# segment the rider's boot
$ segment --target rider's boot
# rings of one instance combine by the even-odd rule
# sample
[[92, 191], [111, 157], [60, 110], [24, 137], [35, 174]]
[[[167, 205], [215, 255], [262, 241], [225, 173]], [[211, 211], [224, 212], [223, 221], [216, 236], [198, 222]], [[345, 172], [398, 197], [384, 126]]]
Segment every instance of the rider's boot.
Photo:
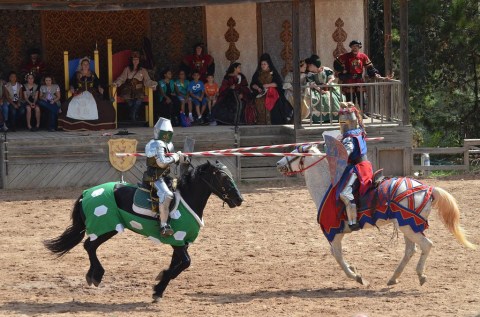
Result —
[[353, 185], [357, 177], [355, 173], [352, 173], [349, 177], [345, 186], [345, 187], [339, 196], [343, 203], [345, 204], [347, 217], [350, 230], [355, 231], [359, 230], [361, 228], [357, 222], [357, 209], [354, 198], [353, 191]]
[[159, 206], [159, 210], [160, 218], [159, 216], [160, 226], [160, 232], [161, 236], [166, 237], [172, 236], [174, 233], [173, 229], [170, 226], [167, 222], [168, 221], [169, 213], [169, 207], [170, 203], [173, 199], [169, 197], [166, 197], [164, 201]]

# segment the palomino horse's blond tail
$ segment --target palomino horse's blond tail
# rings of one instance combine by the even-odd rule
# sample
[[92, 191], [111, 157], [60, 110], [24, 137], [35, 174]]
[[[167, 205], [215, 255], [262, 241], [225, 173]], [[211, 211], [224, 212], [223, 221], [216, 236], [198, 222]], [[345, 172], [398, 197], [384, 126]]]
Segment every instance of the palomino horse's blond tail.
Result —
[[435, 187], [433, 191], [433, 196], [434, 198], [432, 207], [437, 209], [438, 212], [442, 221], [450, 232], [454, 235], [457, 240], [466, 247], [472, 249], [476, 249], [477, 246], [468, 241], [466, 237], [463, 229], [460, 225], [460, 212], [458, 207], [457, 202], [453, 196], [442, 188]]

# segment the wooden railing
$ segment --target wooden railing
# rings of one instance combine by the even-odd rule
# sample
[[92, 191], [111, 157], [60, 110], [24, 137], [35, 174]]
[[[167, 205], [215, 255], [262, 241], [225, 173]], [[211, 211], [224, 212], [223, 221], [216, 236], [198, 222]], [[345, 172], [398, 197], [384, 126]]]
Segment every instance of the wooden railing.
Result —
[[[354, 91], [361, 90], [365, 92], [360, 95], [360, 102], [355, 102], [358, 108], [369, 117], [363, 121], [366, 123], [371, 124], [396, 123], [404, 124], [404, 105], [401, 92], [402, 86], [401, 81], [384, 78], [379, 78], [373, 82], [369, 82], [358, 84], [341, 84], [317, 85], [322, 89], [328, 90], [333, 87], [339, 87], [343, 95], [346, 93], [353, 97]], [[331, 119], [334, 114], [335, 116], [335, 112], [332, 108], [333, 97], [330, 93], [329, 114]], [[310, 110], [311, 114], [313, 110], [313, 105], [311, 101], [311, 94], [305, 94], [310, 96]], [[323, 124], [333, 124], [331, 121]], [[349, 98], [351, 101], [355, 98]], [[312, 124], [311, 118], [309, 123]], [[360, 104], [364, 104], [363, 108]], [[308, 86], [303, 87], [308, 89]], [[324, 121], [321, 118], [320, 122]]]
[[470, 171], [470, 155], [476, 155], [480, 154], [480, 139], [465, 139], [463, 147], [435, 148], [414, 148], [412, 152], [413, 155], [423, 155], [427, 154], [431, 162], [431, 156], [442, 155], [458, 155], [463, 154], [463, 164], [435, 165], [430, 164], [430, 163], [422, 165], [413, 165], [413, 170], [416, 171], [426, 171], [426, 172], [434, 170], [457, 170]]

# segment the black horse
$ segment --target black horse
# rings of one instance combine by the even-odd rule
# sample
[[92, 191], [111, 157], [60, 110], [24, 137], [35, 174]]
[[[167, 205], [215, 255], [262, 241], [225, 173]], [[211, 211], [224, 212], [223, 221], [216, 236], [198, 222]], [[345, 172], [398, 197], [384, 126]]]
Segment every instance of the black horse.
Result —
[[[241, 205], [243, 199], [227, 167], [218, 161], [214, 164], [208, 162], [191, 169], [182, 176], [178, 183], [177, 190], [181, 192], [182, 198], [201, 220], [204, 209], [211, 194], [213, 193], [225, 202], [231, 208]], [[86, 225], [86, 217], [82, 205], [83, 194], [76, 200], [72, 213], [72, 223], [59, 237], [43, 242], [47, 249], [60, 256], [64, 255], [81, 242], [89, 229]], [[157, 278], [160, 282], [154, 286], [153, 300], [157, 301], [163, 294], [170, 281], [175, 278], [190, 265], [190, 257], [187, 251], [188, 243], [182, 246], [173, 246], [173, 253], [169, 269], [161, 271]], [[96, 255], [97, 248], [116, 234], [118, 230], [113, 230], [94, 238], [88, 237], [84, 243], [84, 247], [88, 254], [90, 262], [90, 267], [86, 275], [87, 284], [98, 286], [101, 282], [105, 271]], [[134, 195], [137, 188], [133, 186], [115, 186], [112, 195], [118, 208], [133, 214], [132, 207]]]

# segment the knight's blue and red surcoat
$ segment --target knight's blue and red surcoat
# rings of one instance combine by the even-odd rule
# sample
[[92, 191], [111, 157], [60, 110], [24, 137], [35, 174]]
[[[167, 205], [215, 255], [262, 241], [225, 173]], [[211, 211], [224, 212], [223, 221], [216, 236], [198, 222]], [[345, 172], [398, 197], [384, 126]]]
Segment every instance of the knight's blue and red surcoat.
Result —
[[373, 173], [371, 162], [367, 160], [366, 156], [367, 152], [367, 147], [365, 139], [365, 133], [363, 129], [359, 128], [355, 129], [349, 130], [343, 134], [342, 139], [343, 144], [352, 142], [353, 149], [348, 158], [348, 164], [342, 177], [339, 182], [337, 192], [338, 194], [343, 189], [348, 178], [348, 177], [352, 172], [356, 174], [359, 181], [359, 192], [360, 196], [364, 195], [372, 183]]

